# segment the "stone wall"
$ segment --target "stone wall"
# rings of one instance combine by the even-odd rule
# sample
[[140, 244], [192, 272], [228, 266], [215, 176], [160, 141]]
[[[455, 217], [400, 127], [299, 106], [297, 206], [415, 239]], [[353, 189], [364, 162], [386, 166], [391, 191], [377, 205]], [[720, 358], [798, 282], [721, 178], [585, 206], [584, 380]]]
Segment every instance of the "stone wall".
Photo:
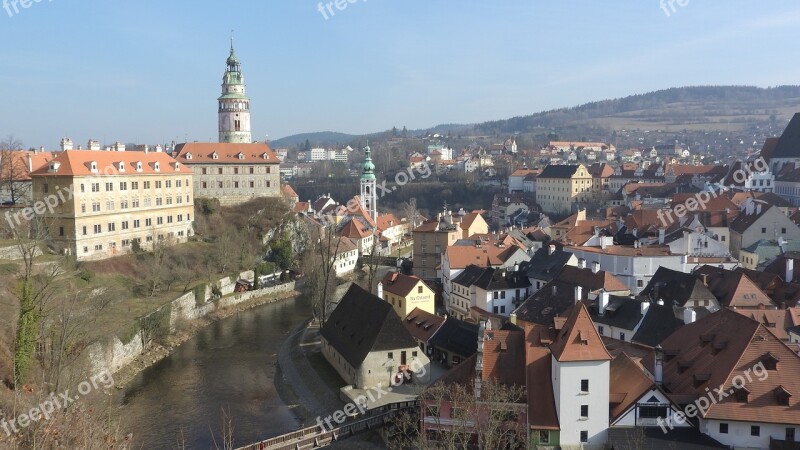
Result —
[[[122, 337], [112, 336], [88, 346], [86, 354], [93, 374], [107, 370], [115, 372], [133, 361], [147, 349], [145, 344], [157, 336], [162, 336], [175, 333], [179, 321], [189, 321], [204, 317], [219, 309], [229, 308], [258, 297], [293, 291], [296, 283], [292, 282], [257, 290], [234, 294], [235, 282], [227, 277], [216, 282], [223, 294], [222, 298], [212, 301], [212, 289], [211, 284], [206, 285], [204, 298], [198, 301], [194, 291], [185, 294], [145, 316], [135, 320], [128, 335]], [[252, 279], [253, 271], [240, 273], [239, 279]]]
[[5, 247], [0, 248], [0, 260], [21, 260], [22, 256], [17, 245]]

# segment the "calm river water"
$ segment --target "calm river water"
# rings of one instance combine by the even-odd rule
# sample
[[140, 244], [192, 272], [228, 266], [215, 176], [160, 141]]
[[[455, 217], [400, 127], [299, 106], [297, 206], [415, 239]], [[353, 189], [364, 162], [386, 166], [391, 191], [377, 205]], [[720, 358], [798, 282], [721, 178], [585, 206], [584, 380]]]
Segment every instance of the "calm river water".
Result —
[[223, 409], [230, 414], [233, 422], [234, 444], [239, 446], [293, 430], [299, 425], [288, 407], [282, 402], [275, 389], [273, 376], [277, 365], [277, 352], [290, 331], [308, 316], [309, 306], [303, 296], [273, 304], [264, 305], [219, 321], [200, 331], [195, 337], [178, 348], [168, 357], [139, 374], [125, 389], [120, 410], [125, 431], [134, 433], [134, 448], [155, 449], [178, 448], [182, 434], [187, 449], [214, 449], [214, 437], [221, 448]]

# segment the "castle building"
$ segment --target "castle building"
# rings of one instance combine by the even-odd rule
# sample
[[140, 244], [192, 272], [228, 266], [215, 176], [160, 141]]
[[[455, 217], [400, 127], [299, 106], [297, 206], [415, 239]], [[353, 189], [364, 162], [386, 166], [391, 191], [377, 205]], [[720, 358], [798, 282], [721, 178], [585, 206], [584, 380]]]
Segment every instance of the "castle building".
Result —
[[192, 169], [195, 195], [199, 198], [216, 198], [224, 205], [237, 205], [259, 197], [281, 197], [280, 172], [280, 161], [266, 142], [252, 142], [250, 123], [249, 99], [245, 94], [245, 87], [240, 63], [231, 44], [230, 55], [227, 60], [227, 68], [223, 78], [222, 95], [219, 99], [219, 143], [194, 142], [178, 144], [175, 149], [174, 156], [179, 162]]

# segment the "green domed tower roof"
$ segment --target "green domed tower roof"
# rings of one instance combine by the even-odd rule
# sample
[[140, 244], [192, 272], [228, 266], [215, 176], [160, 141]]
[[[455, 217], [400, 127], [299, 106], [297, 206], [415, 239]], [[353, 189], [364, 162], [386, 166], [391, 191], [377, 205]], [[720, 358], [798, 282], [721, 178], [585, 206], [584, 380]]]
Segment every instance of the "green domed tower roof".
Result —
[[365, 158], [363, 166], [363, 170], [361, 178], [362, 181], [371, 181], [376, 180], [374, 172], [375, 170], [375, 166], [372, 161], [371, 156], [371, 150], [368, 143], [365, 149]]

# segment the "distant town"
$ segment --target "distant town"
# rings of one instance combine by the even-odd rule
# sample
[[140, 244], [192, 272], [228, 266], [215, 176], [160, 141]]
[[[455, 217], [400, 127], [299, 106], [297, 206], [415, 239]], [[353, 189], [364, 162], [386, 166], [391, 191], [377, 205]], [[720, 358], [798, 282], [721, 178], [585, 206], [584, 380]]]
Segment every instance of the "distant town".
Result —
[[[74, 429], [57, 437], [42, 423], [105, 425], [86, 409], [56, 408], [44, 394], [72, 387], [98, 373], [112, 374], [120, 384], [167, 356], [207, 323], [251, 308], [302, 301], [305, 319], [282, 330], [285, 343], [275, 353], [281, 401], [295, 405], [299, 427], [241, 438], [234, 414], [228, 429], [231, 448], [278, 449], [370, 444], [395, 448], [709, 449], [714, 448], [797, 449], [800, 415], [800, 343], [800, 279], [793, 266], [800, 263], [800, 111], [781, 132], [725, 144], [719, 134], [700, 144], [671, 138], [631, 145], [560, 133], [542, 141], [515, 133], [478, 137], [398, 129], [335, 146], [307, 142], [282, 148], [253, 140], [243, 66], [231, 42], [218, 103], [219, 142], [174, 142], [151, 145], [62, 141], [52, 149], [31, 149], [9, 136], [0, 153], [0, 281], [4, 286], [4, 328], [0, 374], [5, 390], [21, 392], [24, 409], [1, 402], [0, 444], [26, 448], [44, 439], [44, 447], [101, 448]], [[103, 439], [126, 439], [127, 428], [93, 429]], [[110, 388], [96, 384], [73, 401], [93, 405], [90, 391]], [[132, 442], [148, 449], [159, 445], [132, 432]]]

